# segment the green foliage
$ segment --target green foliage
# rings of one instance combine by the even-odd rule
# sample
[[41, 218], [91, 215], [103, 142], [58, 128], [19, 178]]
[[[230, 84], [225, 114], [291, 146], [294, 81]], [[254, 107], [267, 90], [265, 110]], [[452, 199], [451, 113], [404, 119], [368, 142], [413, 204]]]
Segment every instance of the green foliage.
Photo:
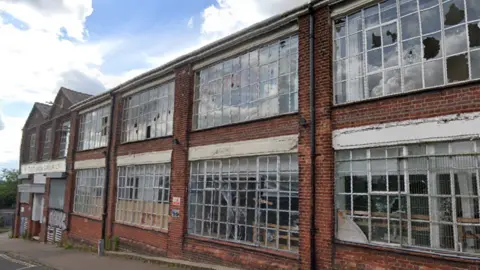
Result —
[[16, 203], [17, 187], [19, 171], [14, 169], [2, 169], [0, 173], [0, 208], [14, 208]]
[[71, 241], [67, 240], [63, 241], [63, 248], [69, 250], [67, 249], [72, 249], [73, 247], [73, 243]]
[[110, 238], [106, 237], [105, 239], [104, 248], [106, 251], [110, 251], [111, 250], [111, 246], [112, 242]]
[[114, 236], [112, 242], [112, 250], [114, 251], [118, 251], [119, 247], [119, 242], [120, 240], [118, 236]]

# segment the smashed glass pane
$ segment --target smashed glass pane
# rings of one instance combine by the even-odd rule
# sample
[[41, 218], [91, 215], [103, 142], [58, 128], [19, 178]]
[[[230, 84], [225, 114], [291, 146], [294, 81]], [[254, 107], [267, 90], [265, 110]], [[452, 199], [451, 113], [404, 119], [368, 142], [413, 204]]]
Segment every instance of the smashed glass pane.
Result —
[[372, 49], [381, 47], [382, 43], [381, 40], [381, 36], [380, 27], [372, 29], [368, 31], [367, 31], [366, 35], [367, 41], [367, 49]]
[[424, 37], [422, 43], [423, 41], [424, 59], [427, 60], [437, 58], [442, 56], [441, 45], [441, 33], [437, 33], [429, 36]]
[[469, 47], [472, 48], [480, 48], [480, 22], [476, 22], [474, 23], [468, 24], [469, 43]]
[[444, 17], [444, 21], [445, 27], [456, 25], [465, 21], [465, 17], [464, 0], [454, 0], [443, 4]]
[[458, 55], [447, 58], [447, 74], [448, 82], [453, 82], [467, 80], [469, 77], [469, 70], [468, 63], [467, 54], [460, 54], [462, 55]]
[[382, 27], [384, 46], [396, 43], [398, 38], [397, 23], [393, 23]]
[[418, 38], [419, 39], [414, 39], [404, 42], [403, 43], [403, 63], [404, 65], [413, 64], [421, 61], [421, 48], [420, 39]]
[[346, 32], [345, 24], [345, 20], [344, 19], [340, 19], [335, 21], [335, 34], [336, 38], [345, 36]]

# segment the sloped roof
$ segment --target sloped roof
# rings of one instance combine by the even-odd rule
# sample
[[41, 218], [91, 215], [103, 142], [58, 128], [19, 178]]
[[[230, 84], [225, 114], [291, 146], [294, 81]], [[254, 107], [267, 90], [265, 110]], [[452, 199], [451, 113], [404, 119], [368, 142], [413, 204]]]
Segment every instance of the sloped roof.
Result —
[[70, 101], [73, 104], [80, 102], [92, 96], [92, 95], [76, 91], [63, 87], [62, 86], [61, 91], [62, 89], [65, 95]]
[[47, 104], [36, 102], [35, 102], [34, 106], [38, 109], [44, 118], [47, 118], [49, 115], [50, 110], [52, 107], [52, 106]]

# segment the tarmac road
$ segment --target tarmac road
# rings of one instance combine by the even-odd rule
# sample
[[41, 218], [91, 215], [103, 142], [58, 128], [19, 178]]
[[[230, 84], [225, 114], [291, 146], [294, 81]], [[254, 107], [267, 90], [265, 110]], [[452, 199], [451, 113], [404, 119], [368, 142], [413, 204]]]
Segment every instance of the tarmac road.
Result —
[[41, 270], [45, 269], [45, 268], [17, 259], [16, 259], [4, 254], [0, 254], [0, 269], [3, 270], [27, 270], [25, 269], [32, 270]]

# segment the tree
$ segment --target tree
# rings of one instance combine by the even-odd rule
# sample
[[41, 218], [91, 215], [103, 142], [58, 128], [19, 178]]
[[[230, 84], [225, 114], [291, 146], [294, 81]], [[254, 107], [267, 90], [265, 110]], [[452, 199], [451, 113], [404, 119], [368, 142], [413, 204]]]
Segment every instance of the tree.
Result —
[[19, 172], [18, 170], [10, 169], [2, 169], [0, 173], [0, 208], [11, 208], [15, 207], [16, 202], [18, 178]]

